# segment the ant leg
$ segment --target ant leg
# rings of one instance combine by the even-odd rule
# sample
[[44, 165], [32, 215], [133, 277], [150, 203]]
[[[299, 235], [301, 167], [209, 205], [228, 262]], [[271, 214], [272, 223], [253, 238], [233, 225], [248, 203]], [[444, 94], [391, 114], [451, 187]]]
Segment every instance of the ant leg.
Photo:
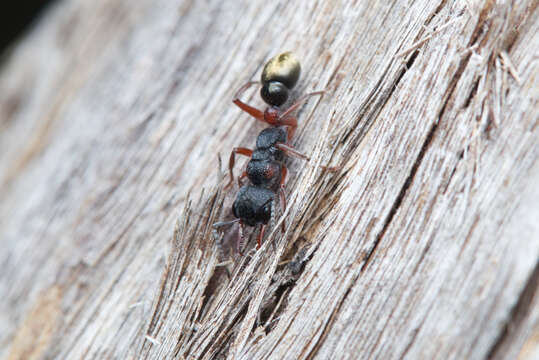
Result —
[[288, 143], [292, 138], [295, 132], [297, 125], [297, 121], [296, 117], [292, 116], [291, 113], [298, 109], [302, 105], [307, 101], [309, 97], [317, 95], [323, 95], [325, 91], [317, 91], [306, 94], [301, 97], [286, 110], [280, 115], [276, 122], [277, 122], [278, 126], [287, 126], [289, 129], [287, 136]]
[[257, 250], [260, 249], [261, 245], [264, 235], [266, 229], [266, 225], [264, 224], [262, 224], [260, 231], [257, 238]]
[[225, 237], [222, 233], [220, 234], [219, 235], [218, 229], [225, 226], [228, 226], [240, 221], [240, 219], [238, 218], [233, 220], [227, 221], [217, 222], [212, 225], [213, 231], [212, 229], [212, 233], [214, 240], [217, 244], [220, 254], [226, 255], [225, 254], [223, 247], [223, 242]]
[[[269, 224], [270, 228], [274, 229], [275, 228], [276, 220], [276, 216], [277, 200], [274, 198], [272, 202]], [[271, 241], [272, 247], [274, 251], [277, 249], [276, 246], [276, 238], [273, 238], [273, 241]]]
[[283, 163], [281, 166], [281, 176], [280, 185], [281, 201], [281, 205], [283, 213], [286, 207], [286, 200], [284, 192], [284, 188], [288, 172], [287, 168]]
[[275, 145], [278, 149], [285, 153], [288, 156], [298, 158], [303, 160], [310, 161], [309, 157], [299, 152], [291, 146], [283, 143], [277, 142]]
[[239, 226], [239, 231], [237, 243], [237, 252], [241, 255], [239, 256], [243, 256], [242, 247], [243, 249], [244, 241], [244, 226], [243, 222], [240, 221]]
[[285, 111], [280, 115], [279, 120], [286, 117], [296, 110], [307, 101], [309, 97], [317, 95], [322, 95], [326, 92], [324, 91], [317, 91], [309, 93], [308, 93], [304, 95], [301, 97]]
[[287, 142], [290, 142], [294, 134], [297, 127], [297, 118], [293, 116], [289, 116], [285, 118], [280, 118], [278, 121], [278, 125], [276, 126], [285, 126], [287, 129]]
[[220, 228], [221, 227], [231, 225], [241, 220], [239, 219], [235, 219], [230, 221], [217, 222], [212, 225], [213, 228], [216, 229]]
[[[288, 171], [285, 165], [283, 164], [281, 168], [281, 178], [279, 192], [279, 194], [281, 205], [282, 210], [283, 214], [286, 208], [286, 198], [284, 188], [285, 183], [287, 176]], [[285, 232], [286, 225], [284, 220], [283, 219], [282, 227], [282, 231]]]
[[238, 177], [238, 183], [239, 187], [243, 187], [241, 186], [243, 185], [241, 181], [246, 177], [247, 177], [247, 173], [248, 172], [244, 171], [241, 176]]
[[242, 155], [250, 157], [252, 156], [253, 151], [247, 148], [239, 147], [234, 147], [232, 151], [229, 160], [229, 171], [230, 179], [229, 183], [225, 186], [225, 189], [229, 188], [232, 184], [234, 180], [233, 172], [233, 168], [235, 163], [235, 157], [236, 153]]
[[234, 97], [233, 102], [235, 104], [242, 110], [246, 112], [258, 120], [263, 121], [264, 121], [264, 116], [263, 112], [241, 101], [239, 98], [244, 91], [250, 87], [255, 84], [259, 84], [259, 82], [257, 81], [252, 81], [243, 85], [237, 92]]
[[[299, 152], [292, 147], [286, 144], [277, 142], [275, 146], [280, 150], [284, 152], [287, 155], [291, 157], [295, 157], [303, 160], [310, 161], [309, 157]], [[326, 171], [335, 172], [343, 168], [340, 166], [332, 167], [321, 165], [319, 166]]]

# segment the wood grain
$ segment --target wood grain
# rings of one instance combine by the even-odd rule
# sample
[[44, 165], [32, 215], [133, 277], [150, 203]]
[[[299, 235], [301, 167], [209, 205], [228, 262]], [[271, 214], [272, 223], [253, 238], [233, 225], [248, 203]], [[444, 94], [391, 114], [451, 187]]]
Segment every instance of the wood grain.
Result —
[[[0, 71], [0, 237], [3, 251], [0, 255], [0, 357], [8, 359], [90, 358], [197, 359], [398, 359], [534, 359], [539, 352], [539, 131], [539, 21], [538, 1], [464, 1], [354, 2], [348, 1], [270, 2], [68, 0], [56, 3], [4, 58]], [[229, 217], [235, 190], [223, 191], [223, 168], [217, 156], [227, 157], [233, 146], [251, 147], [262, 126], [230, 103], [234, 92], [246, 81], [257, 78], [266, 59], [284, 50], [293, 50], [301, 60], [303, 73], [295, 96], [316, 89], [327, 89], [325, 96], [312, 100], [300, 110], [295, 146], [312, 157], [310, 162], [287, 161], [291, 172], [287, 187], [288, 206], [277, 225], [285, 221], [286, 231], [273, 226], [259, 251], [250, 248], [242, 258], [230, 250], [234, 229], [215, 240], [211, 224]], [[323, 172], [317, 164], [343, 165], [338, 173]], [[245, 99], [259, 107], [263, 104], [254, 91]]]

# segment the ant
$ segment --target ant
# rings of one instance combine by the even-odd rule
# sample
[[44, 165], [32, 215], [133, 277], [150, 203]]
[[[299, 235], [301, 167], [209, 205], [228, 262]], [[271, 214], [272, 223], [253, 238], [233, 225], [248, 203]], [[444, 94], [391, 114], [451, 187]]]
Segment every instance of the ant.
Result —
[[[305, 94], [283, 112], [280, 108], [288, 99], [289, 91], [295, 86], [299, 78], [301, 70], [300, 63], [291, 52], [285, 52], [270, 59], [264, 66], [261, 77], [261, 81], [251, 81], [242, 86], [235, 95], [233, 101], [239, 108], [258, 120], [272, 126], [259, 132], [254, 150], [242, 147], [235, 147], [231, 153], [229, 161], [229, 171], [230, 181], [224, 188], [230, 188], [234, 181], [233, 171], [236, 153], [250, 158], [245, 171], [237, 178], [240, 189], [231, 210], [236, 218], [232, 221], [218, 222], [213, 225], [214, 229], [239, 222], [239, 237], [236, 245], [238, 253], [242, 254], [242, 248], [244, 240], [244, 227], [262, 225], [257, 238], [257, 249], [259, 249], [269, 220], [273, 218], [273, 205], [278, 192], [282, 210], [286, 209], [286, 202], [284, 186], [288, 172], [287, 168], [283, 163], [285, 155], [309, 161], [309, 157], [295, 150], [289, 143], [294, 134], [297, 127], [297, 118], [292, 114], [312, 96], [322, 95], [325, 91], [317, 91]], [[264, 111], [254, 108], [240, 100], [241, 94], [254, 84], [261, 84], [260, 96], [268, 106]], [[321, 167], [328, 171], [337, 171], [341, 167]], [[243, 186], [242, 181], [246, 176], [251, 183]]]

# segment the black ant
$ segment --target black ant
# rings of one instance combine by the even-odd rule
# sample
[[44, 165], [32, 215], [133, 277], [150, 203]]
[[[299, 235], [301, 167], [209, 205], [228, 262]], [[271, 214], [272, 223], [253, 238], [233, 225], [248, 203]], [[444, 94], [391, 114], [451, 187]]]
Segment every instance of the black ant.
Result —
[[[241, 109], [260, 121], [267, 123], [272, 126], [261, 131], [256, 140], [256, 146], [254, 150], [242, 147], [235, 147], [231, 153], [229, 161], [229, 170], [230, 180], [225, 188], [229, 188], [234, 182], [233, 168], [235, 163], [235, 154], [251, 157], [246, 169], [238, 178], [240, 189], [232, 208], [235, 220], [215, 223], [212, 227], [216, 228], [239, 222], [239, 237], [237, 243], [237, 251], [242, 254], [241, 250], [244, 240], [244, 225], [253, 226], [262, 225], [257, 238], [257, 250], [260, 246], [269, 220], [273, 218], [273, 204], [278, 191], [283, 212], [286, 207], [286, 201], [284, 187], [288, 171], [283, 162], [285, 155], [309, 161], [309, 157], [296, 151], [289, 143], [294, 134], [297, 127], [297, 119], [292, 113], [305, 103], [309, 97], [316, 95], [322, 95], [325, 91], [318, 91], [305, 94], [283, 112], [279, 107], [287, 101], [289, 92], [296, 84], [299, 78], [301, 69], [299, 62], [291, 52], [285, 52], [270, 59], [265, 65], [262, 73], [260, 82], [254, 81], [249, 82], [242, 86], [235, 95], [233, 102]], [[256, 84], [262, 84], [260, 94], [263, 100], [269, 105], [263, 112], [243, 102], [239, 98], [244, 91]], [[242, 180], [245, 176], [249, 179], [250, 184], [242, 186]], [[321, 167], [329, 171], [337, 171], [339, 167]]]

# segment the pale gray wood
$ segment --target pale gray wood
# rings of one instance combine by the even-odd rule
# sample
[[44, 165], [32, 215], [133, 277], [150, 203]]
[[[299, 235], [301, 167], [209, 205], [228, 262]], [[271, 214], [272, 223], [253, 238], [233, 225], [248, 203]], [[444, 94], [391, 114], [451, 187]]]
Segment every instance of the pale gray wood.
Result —
[[[373, 1], [267, 2], [73, 0], [58, 2], [5, 57], [0, 72], [0, 269], [0, 357], [8, 359], [144, 358], [325, 359], [357, 358], [534, 359], [539, 352], [539, 167], [538, 160], [539, 70], [539, 13], [537, 1], [443, 1], [377, 2]], [[328, 89], [324, 97], [312, 99], [300, 112], [295, 146], [312, 156], [311, 162], [288, 161], [291, 174], [287, 185], [286, 234], [273, 227], [260, 250], [227, 257], [230, 231], [220, 245], [214, 240], [210, 224], [230, 217], [230, 206], [236, 190], [224, 191], [217, 153], [226, 160], [233, 146], [253, 147], [255, 135], [264, 127], [230, 104], [232, 95], [244, 82], [258, 77], [263, 64], [272, 54], [292, 49], [301, 60], [303, 72], [296, 95], [315, 89]], [[344, 166], [338, 173], [325, 173], [315, 166], [320, 163]], [[244, 96], [250, 103], [263, 106], [256, 93]]]

